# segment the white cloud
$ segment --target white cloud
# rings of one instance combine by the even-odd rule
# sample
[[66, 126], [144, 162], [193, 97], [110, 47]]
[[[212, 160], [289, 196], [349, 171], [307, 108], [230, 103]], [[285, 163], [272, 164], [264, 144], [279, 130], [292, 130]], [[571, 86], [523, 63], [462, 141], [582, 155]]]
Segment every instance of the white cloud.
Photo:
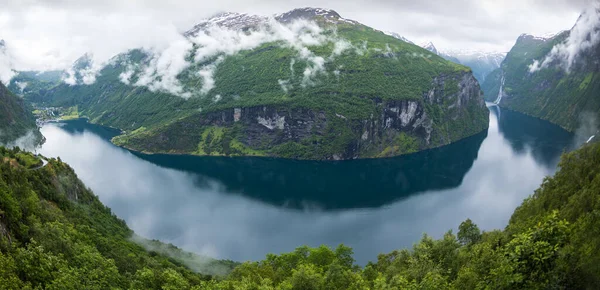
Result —
[[287, 94], [289, 91], [289, 90], [293, 89], [293, 85], [290, 82], [290, 80], [283, 80], [279, 79], [278, 82], [282, 90]]
[[533, 0], [449, 0], [445, 1], [433, 0], [414, 1], [410, 0], [328, 0], [291, 0], [287, 1], [265, 0], [250, 1], [234, 0], [208, 1], [176, 0], [172, 1], [150, 0], [125, 1], [119, 0], [94, 1], [90, 0], [63, 0], [57, 1], [35, 0], [1, 0], [0, 21], [0, 37], [6, 40], [10, 47], [15, 69], [22, 70], [66, 69], [78, 58], [85, 53], [92, 52], [97, 63], [103, 63], [118, 53], [140, 47], [154, 47], [162, 49], [201, 19], [221, 11], [231, 11], [267, 15], [307, 6], [333, 8], [346, 18], [353, 19], [380, 30], [397, 32], [416, 42], [432, 41], [442, 49], [472, 48], [489, 50], [508, 51], [518, 36], [524, 32], [540, 34], [550, 31], [554, 32], [570, 28], [584, 5], [591, 0], [555, 0], [551, 1]]
[[529, 67], [530, 72], [535, 72], [542, 68], [548, 67], [552, 63], [557, 62], [568, 72], [577, 61], [580, 54], [596, 46], [600, 43], [600, 3], [595, 3], [587, 9], [583, 13], [571, 31], [570, 35], [565, 41], [554, 46], [550, 53], [544, 57], [543, 61], [535, 60]]
[[15, 84], [19, 89], [21, 93], [23, 93], [25, 88], [29, 85], [28, 84], [27, 82], [22, 82], [16, 81]]
[[135, 73], [134, 68], [133, 66], [129, 65], [128, 67], [127, 65], [127, 70], [121, 73], [119, 76], [120, 81], [124, 83], [125, 84], [130, 85], [131, 83], [131, 79], [134, 73]]
[[5, 47], [0, 47], [0, 82], [5, 83], [3, 84], [8, 84], [12, 78], [16, 74], [13, 69], [13, 64], [9, 55]]
[[[271, 18], [255, 30], [247, 31], [235, 30], [219, 26], [210, 26], [194, 35], [187, 38], [182, 36], [161, 51], [155, 49], [147, 51], [151, 56], [149, 63], [140, 64], [141, 71], [138, 75], [130, 64], [125, 72], [120, 75], [120, 80], [127, 85], [131, 84], [132, 77], [137, 76], [138, 80], [132, 85], [148, 87], [151, 91], [161, 91], [186, 98], [196, 95], [205, 95], [215, 88], [215, 74], [220, 64], [229, 56], [235, 55], [242, 51], [255, 49], [266, 43], [271, 43], [296, 51], [298, 60], [306, 62], [306, 67], [303, 73], [301, 87], [314, 85], [316, 76], [325, 72], [325, 64], [346, 51], [354, 48], [349, 41], [338, 37], [334, 31], [332, 35], [325, 35], [325, 31], [314, 22], [302, 20], [296, 21], [289, 24], [282, 24]], [[188, 89], [179, 81], [178, 76], [187, 69], [204, 62], [210, 62], [194, 73], [203, 81], [200, 90]], [[323, 45], [327, 43], [333, 43], [333, 52], [327, 59], [314, 53], [308, 47]], [[284, 91], [292, 89], [291, 81], [280, 85]], [[290, 61], [290, 69], [293, 78], [296, 59]], [[366, 42], [354, 50], [365, 51], [367, 47]], [[66, 78], [65, 82], [72, 82], [72, 78]], [[189, 58], [193, 53], [194, 59]]]
[[70, 68], [66, 70], [63, 76], [63, 77], [62, 81], [71, 86], [77, 85], [77, 81], [76, 74], [75, 70], [72, 68]]
[[185, 92], [183, 87], [177, 77], [180, 73], [191, 65], [186, 58], [192, 48], [192, 43], [180, 35], [180, 38], [173, 42], [162, 51], [151, 52], [152, 58], [149, 64], [142, 71], [135, 85], [148, 87], [152, 91], [162, 91], [187, 98], [191, 96], [190, 92]]

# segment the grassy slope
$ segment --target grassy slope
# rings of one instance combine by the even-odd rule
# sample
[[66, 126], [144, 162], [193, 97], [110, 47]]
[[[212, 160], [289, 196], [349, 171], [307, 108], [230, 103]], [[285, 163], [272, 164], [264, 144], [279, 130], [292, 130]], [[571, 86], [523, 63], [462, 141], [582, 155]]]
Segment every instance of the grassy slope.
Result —
[[[184, 252], [172, 246], [155, 241], [144, 241], [150, 251], [131, 241], [132, 232], [123, 221], [114, 216], [78, 178], [70, 167], [59, 160], [51, 159], [47, 165], [38, 169], [27, 169], [37, 167], [41, 161], [29, 153], [10, 150], [0, 147], [0, 289], [29, 289], [39, 287], [49, 289], [106, 289], [113, 288], [128, 289], [161, 288], [156, 285], [166, 284], [173, 280], [184, 280], [186, 285], [195, 285], [211, 277], [193, 273], [183, 263], [207, 274], [227, 272], [235, 263], [203, 258], [204, 263], [198, 264], [200, 257]], [[168, 258], [165, 254], [169, 254], [176, 259]]]
[[0, 83], [0, 144], [9, 143], [31, 131], [35, 132], [36, 136], [41, 139], [41, 136], [37, 130], [35, 119], [32, 114], [29, 106], [20, 98], [11, 93], [4, 85]]
[[[580, 118], [583, 113], [590, 112], [596, 116], [600, 115], [600, 99], [598, 95], [600, 88], [600, 73], [598, 66], [594, 64], [600, 56], [598, 48], [588, 50], [578, 64], [568, 73], [556, 65], [552, 65], [535, 73], [530, 73], [528, 67], [533, 61], [542, 59], [552, 48], [556, 44], [567, 38], [568, 31], [548, 41], [534, 40], [530, 38], [520, 38], [508, 55], [501, 68], [506, 77], [506, 81], [504, 91], [507, 96], [502, 101], [501, 106], [551, 121], [573, 132], [580, 125]], [[494, 101], [498, 94], [501, 71], [495, 71], [491, 77], [482, 85], [487, 101]]]
[[[128, 86], [118, 81], [118, 75], [126, 69], [120, 64], [111, 65], [102, 70], [95, 84], [88, 86], [76, 86], [60, 85], [45, 96], [46, 104], [68, 107], [78, 105], [80, 116], [86, 116], [93, 122], [119, 128], [128, 133], [125, 137], [117, 139], [118, 144], [141, 150], [153, 151], [144, 147], [144, 138], [154, 138], [157, 134], [174, 129], [170, 126], [188, 118], [195, 118], [199, 115], [235, 107], [274, 106], [285, 108], [305, 108], [325, 113], [330, 117], [339, 114], [351, 121], [367, 119], [378, 110], [373, 100], [422, 100], [423, 94], [431, 88], [433, 78], [441, 75], [452, 76], [457, 79], [463, 74], [470, 73], [468, 68], [452, 63], [417, 46], [409, 44], [362, 25], [342, 23], [337, 26], [337, 34], [341, 37], [350, 40], [357, 48], [367, 41], [369, 49], [362, 56], [348, 50], [325, 65], [328, 73], [317, 76], [314, 86], [301, 87], [302, 75], [308, 63], [296, 58], [298, 53], [277, 43], [266, 43], [252, 51], [243, 51], [237, 55], [228, 57], [220, 64], [215, 74], [215, 88], [207, 95], [186, 100], [172, 95], [152, 92], [145, 88]], [[454, 141], [479, 132], [487, 127], [486, 112], [472, 108], [468, 109], [471, 114], [453, 124], [445, 118], [445, 109], [426, 107], [441, 133], [434, 140], [435, 145], [447, 144], [449, 139]], [[195, 65], [178, 76], [188, 89], [195, 90], [201, 86], [202, 80], [193, 73], [208, 62]], [[291, 144], [285, 149], [270, 148], [259, 153], [281, 156], [282, 151], [302, 151], [303, 144]], [[332, 44], [319, 47], [310, 47], [316, 55], [328, 58], [334, 49]], [[120, 57], [139, 62], [147, 61], [147, 56], [139, 51], [132, 51]], [[290, 78], [293, 88], [285, 94], [277, 81]], [[331, 154], [341, 145], [326, 144], [324, 153]], [[449, 84], [447, 94], [456, 93], [459, 86]], [[336, 143], [343, 143], [361, 136], [346, 136]], [[201, 154], [200, 150], [188, 150], [178, 153], [192, 153]], [[196, 128], [198, 135], [212, 128]], [[392, 57], [386, 54], [387, 47], [394, 52]], [[235, 151], [242, 155], [248, 154], [246, 149]], [[231, 153], [215, 151], [215, 155]], [[294, 58], [293, 72], [289, 65]], [[332, 74], [334, 70], [339, 70], [339, 76]], [[221, 99], [217, 102], [213, 101], [218, 94]], [[229, 144], [235, 148], [240, 142]], [[375, 151], [373, 157], [380, 153]]]

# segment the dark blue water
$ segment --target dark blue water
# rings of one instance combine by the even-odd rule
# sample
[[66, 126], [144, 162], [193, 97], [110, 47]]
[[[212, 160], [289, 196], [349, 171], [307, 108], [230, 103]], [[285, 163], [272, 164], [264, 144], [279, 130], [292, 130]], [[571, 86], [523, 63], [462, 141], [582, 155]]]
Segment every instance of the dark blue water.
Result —
[[323, 244], [334, 246], [341, 243], [352, 246], [359, 264], [376, 258], [377, 254], [413, 245], [425, 232], [438, 238], [448, 230], [457, 228], [461, 221], [470, 218], [486, 230], [504, 228], [514, 209], [539, 186], [545, 176], [554, 174], [560, 154], [572, 145], [572, 135], [552, 124], [517, 113], [493, 107], [488, 131], [445, 147], [396, 158], [331, 162], [302, 161], [264, 158], [238, 158], [148, 155], [128, 151], [115, 146], [108, 141], [117, 131], [78, 120], [43, 126], [42, 133], [48, 138], [40, 153], [49, 156], [59, 156], [73, 167], [81, 179], [120, 217], [139, 235], [172, 243], [185, 249], [218, 258], [238, 260], [259, 260], [269, 253], [288, 252], [301, 245], [317, 246]]

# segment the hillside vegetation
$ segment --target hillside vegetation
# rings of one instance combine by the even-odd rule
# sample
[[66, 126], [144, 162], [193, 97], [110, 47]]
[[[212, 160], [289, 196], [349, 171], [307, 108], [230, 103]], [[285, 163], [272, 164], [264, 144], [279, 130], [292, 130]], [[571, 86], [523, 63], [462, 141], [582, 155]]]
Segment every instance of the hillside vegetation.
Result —
[[32, 141], [32, 143], [38, 143], [41, 141], [42, 137], [37, 128], [35, 119], [31, 111], [31, 107], [20, 98], [11, 93], [1, 82], [0, 84], [0, 144], [9, 144], [13, 142], [17, 139], [30, 133]]
[[[265, 260], [240, 264], [224, 277], [211, 277], [193, 273], [181, 263], [184, 259], [170, 259], [156, 252], [149, 252], [129, 240], [133, 233], [81, 183], [70, 168], [59, 160], [50, 159], [48, 165], [39, 169], [27, 169], [22, 157], [29, 154], [14, 150], [0, 149], [1, 160], [0, 171], [0, 288], [5, 289], [187, 289], [594, 289], [600, 282], [600, 218], [600, 142], [564, 155], [556, 175], [545, 180], [539, 189], [516, 209], [506, 229], [482, 233], [471, 220], [464, 221], [455, 235], [451, 230], [438, 240], [426, 235], [412, 248], [379, 255], [376, 260], [363, 267], [355, 265], [352, 249], [343, 245], [333, 249], [323, 246], [317, 248], [301, 247], [290, 253], [267, 255]], [[204, 269], [235, 266], [232, 262], [212, 261]], [[147, 246], [152, 249], [166, 249], [156, 241]]]
[[[206, 46], [194, 44], [186, 56], [189, 66], [172, 79], [155, 75], [154, 84], [139, 85], [148, 80], [147, 69], [157, 62], [154, 55], [144, 50], [133, 50], [117, 56], [99, 72], [93, 84], [59, 85], [44, 93], [26, 95], [30, 101], [49, 106], [78, 107], [80, 115], [88, 117], [92, 122], [122, 129], [126, 135], [115, 139], [115, 143], [138, 151], [208, 155], [263, 155], [307, 159], [342, 159], [393, 156], [445, 145], [485, 130], [488, 125], [488, 112], [480, 97], [480, 89], [468, 68], [450, 62], [417, 46], [402, 41], [356, 22], [344, 19], [332, 11], [298, 9], [270, 27], [288, 27], [288, 22], [299, 21], [308, 27], [299, 30], [301, 40], [306, 34], [320, 41], [299, 48], [297, 42], [269, 38], [255, 47], [239, 50], [232, 54], [226, 53], [206, 54]], [[277, 33], [255, 25], [237, 29], [219, 27], [221, 34], [239, 37], [262, 37], [263, 33]], [[87, 67], [90, 59], [82, 58], [73, 67]], [[164, 89], [168, 79], [168, 85], [181, 83], [181, 87]], [[187, 33], [188, 40], [194, 42], [195, 34], [199, 31]], [[216, 132], [223, 132], [227, 138], [215, 139]]]
[[[559, 125], [567, 130], [574, 131], [586, 121], [584, 116], [592, 115], [596, 118], [600, 116], [600, 99], [598, 95], [600, 88], [600, 46], [596, 45], [577, 56], [576, 61], [568, 72], [557, 60], [538, 70], [531, 70], [531, 66], [537, 61], [542, 61], [556, 45], [564, 42], [570, 36], [570, 31], [566, 31], [551, 38], [545, 39], [523, 34], [509, 53], [499, 69], [491, 73], [482, 85], [486, 101], [492, 102], [497, 99], [501, 88], [503, 96], [499, 106], [544, 119]], [[503, 77], [505, 82], [502, 87]]]
[[[56, 159], [50, 159], [44, 167], [40, 158], [17, 148], [13, 150], [0, 147], [0, 289], [162, 289], [185, 289], [210, 279], [209, 274], [226, 274], [236, 263], [200, 257], [156, 241], [146, 241], [137, 237], [150, 251], [132, 241], [133, 233], [123, 221], [114, 216], [78, 178], [69, 166]], [[191, 267], [205, 274], [194, 273], [187, 267]]]

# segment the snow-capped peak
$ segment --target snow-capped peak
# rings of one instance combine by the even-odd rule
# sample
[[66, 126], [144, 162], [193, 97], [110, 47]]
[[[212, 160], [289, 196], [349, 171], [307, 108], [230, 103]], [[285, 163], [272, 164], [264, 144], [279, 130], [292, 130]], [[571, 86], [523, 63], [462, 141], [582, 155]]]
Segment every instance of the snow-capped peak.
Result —
[[469, 63], [475, 61], [482, 63], [487, 63], [492, 65], [496, 67], [499, 67], [505, 58], [507, 53], [504, 52], [486, 51], [467, 49], [461, 50], [450, 50], [440, 51], [440, 54], [449, 56], [453, 57], [457, 59], [462, 63]]
[[312, 19], [319, 16], [324, 18], [333, 20], [342, 18], [336, 11], [328, 9], [318, 8], [307, 7], [303, 8], [298, 8], [284, 13], [278, 14], [274, 16], [276, 20], [286, 23], [286, 22], [290, 22], [297, 19]]
[[421, 47], [437, 55], [439, 53], [437, 49], [432, 42], [426, 42], [428, 43], [423, 43], [419, 45]]
[[536, 40], [545, 41], [550, 40], [561, 34], [565, 32], [564, 30], [562, 31], [556, 32], [552, 32], [546, 33], [540, 36], [538, 36], [526, 33], [520, 35], [519, 38], [528, 38]]
[[411, 44], [415, 44], [414, 43], [401, 35], [395, 32], [385, 31], [382, 32], [385, 34], [391, 36], [395, 38]]
[[319, 8], [306, 7], [304, 8], [299, 8], [283, 13], [275, 15], [274, 18], [278, 21], [282, 23], [288, 23], [300, 19], [314, 20], [316, 19], [320, 20], [324, 20], [329, 23], [336, 23], [343, 22], [351, 24], [358, 24], [358, 22], [351, 20], [343, 18], [340, 14], [333, 10], [329, 9]]
[[242, 30], [258, 26], [264, 24], [268, 22], [268, 17], [261, 16], [255, 15], [251, 15], [244, 13], [228, 12], [224, 12], [202, 21], [189, 30], [183, 35], [189, 36], [196, 35], [200, 31], [212, 26], [217, 26], [226, 28], [234, 30]]
[[264, 25], [268, 25], [270, 19], [274, 19], [279, 22], [284, 23], [289, 23], [300, 19], [311, 20], [323, 20], [328, 23], [332, 23], [336, 24], [342, 22], [353, 24], [359, 24], [358, 22], [341, 17], [336, 11], [328, 9], [318, 8], [299, 8], [283, 13], [271, 16], [271, 17], [255, 15], [251, 15], [244, 13], [227, 12], [218, 14], [202, 21], [183, 34], [187, 37], [197, 35], [199, 31], [205, 30], [210, 27], [216, 26], [234, 30], [243, 30], [255, 28]]

